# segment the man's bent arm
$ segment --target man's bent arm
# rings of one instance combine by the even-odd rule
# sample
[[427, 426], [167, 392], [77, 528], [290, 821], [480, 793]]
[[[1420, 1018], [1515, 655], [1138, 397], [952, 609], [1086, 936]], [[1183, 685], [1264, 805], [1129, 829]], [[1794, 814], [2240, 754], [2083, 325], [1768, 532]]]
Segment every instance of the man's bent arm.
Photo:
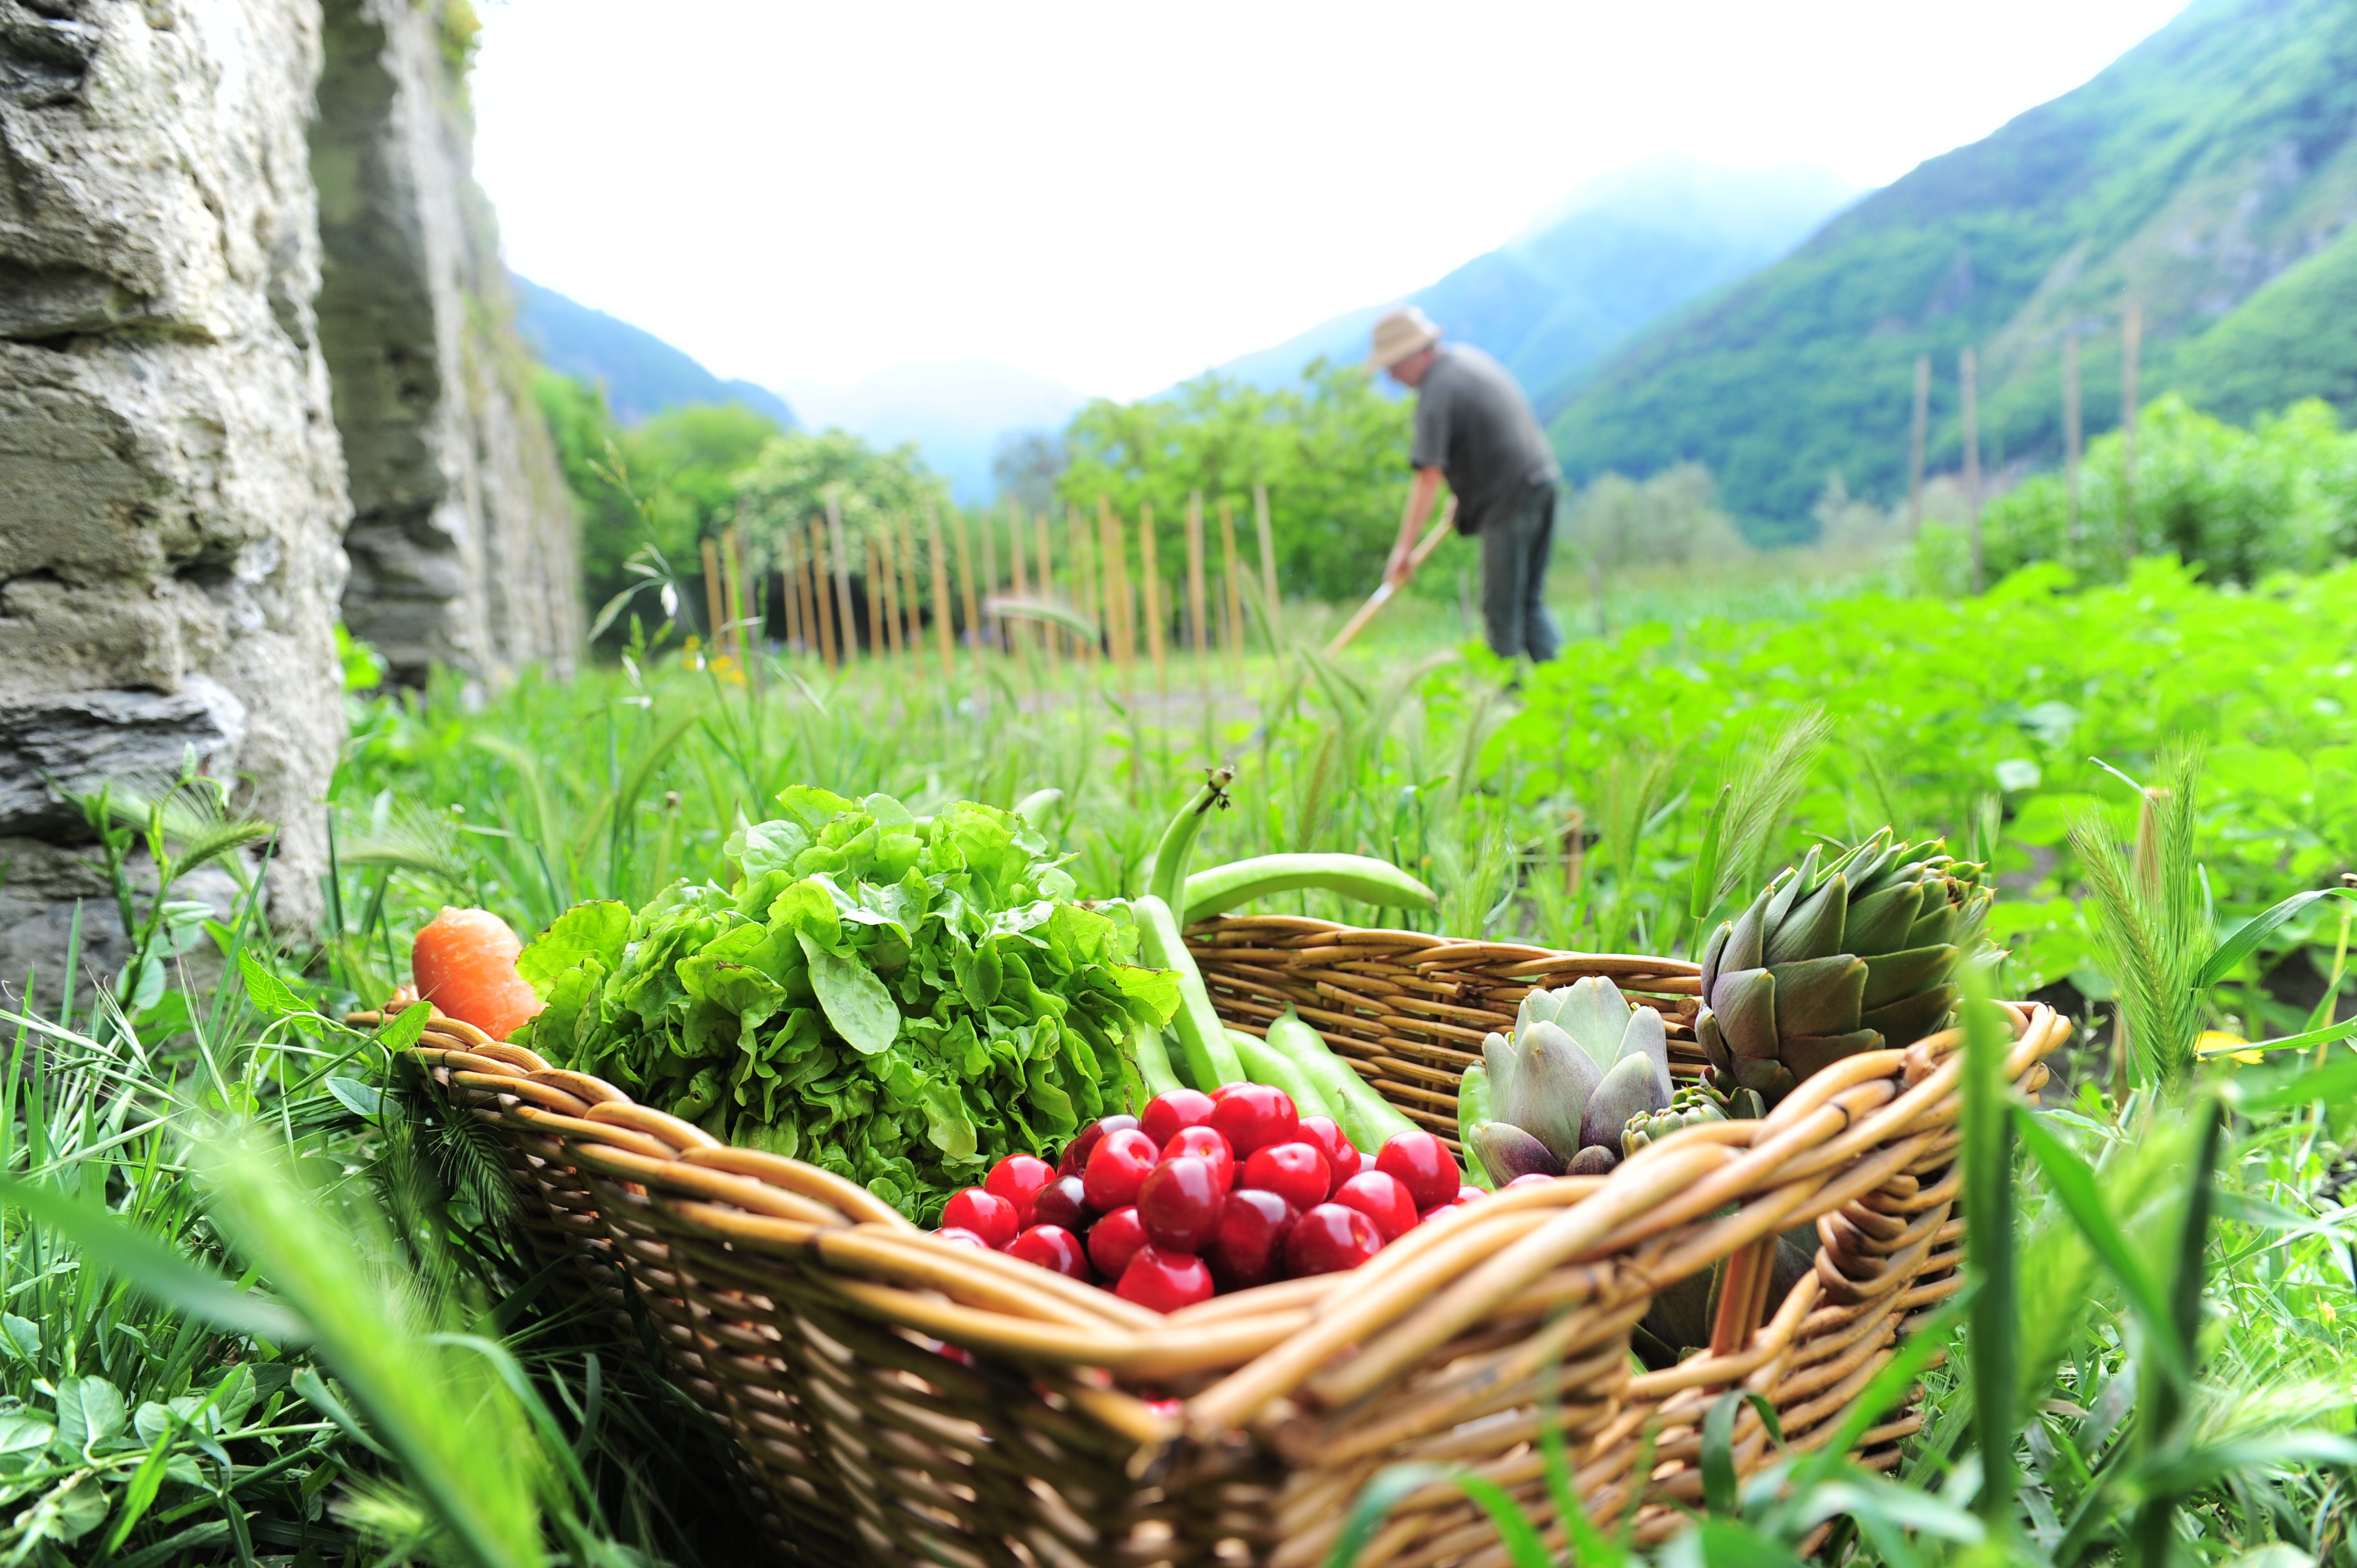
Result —
[[1411, 558], [1431, 512], [1443, 480], [1443, 470], [1437, 467], [1415, 468], [1408, 503], [1395, 545], [1387, 564], [1384, 579], [1395, 588], [1405, 584], [1411, 571]]

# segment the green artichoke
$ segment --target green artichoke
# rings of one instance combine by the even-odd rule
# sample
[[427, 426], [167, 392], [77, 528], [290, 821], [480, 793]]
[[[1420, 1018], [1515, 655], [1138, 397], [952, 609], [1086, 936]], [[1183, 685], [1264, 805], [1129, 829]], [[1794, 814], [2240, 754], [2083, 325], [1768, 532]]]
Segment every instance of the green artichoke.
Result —
[[1686, 1126], [1730, 1120], [1713, 1094], [1697, 1084], [1676, 1090], [1665, 1109], [1640, 1112], [1626, 1122], [1620, 1139], [1623, 1157], [1633, 1156], [1639, 1150]]
[[1939, 841], [1900, 846], [1887, 827], [1820, 869], [1818, 847], [1778, 876], [1750, 907], [1714, 935], [1704, 953], [1696, 1036], [1717, 1074], [1772, 1104], [1813, 1072], [1857, 1052], [1904, 1047], [1944, 1026], [1958, 994], [1952, 979], [1959, 959], [1980, 929], [1993, 896], [1977, 867], [1943, 854]]
[[1557, 991], [1534, 990], [1523, 1000], [1512, 1036], [1491, 1032], [1483, 1042], [1491, 1120], [1468, 1130], [1468, 1141], [1494, 1181], [1501, 1185], [1525, 1174], [1601, 1174], [1619, 1163], [1622, 1131], [1630, 1118], [1666, 1107], [1672, 1099], [1665, 1026], [1656, 1009], [1631, 1005], [1609, 978], [1588, 976]]

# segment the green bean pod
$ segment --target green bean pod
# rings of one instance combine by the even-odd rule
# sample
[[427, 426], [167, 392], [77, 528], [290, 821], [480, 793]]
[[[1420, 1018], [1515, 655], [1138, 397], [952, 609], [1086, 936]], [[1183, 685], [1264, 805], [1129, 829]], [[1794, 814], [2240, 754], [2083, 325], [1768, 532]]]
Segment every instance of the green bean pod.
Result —
[[1462, 1162], [1467, 1183], [1485, 1190], [1495, 1190], [1495, 1184], [1482, 1161], [1474, 1155], [1476, 1133], [1492, 1121], [1491, 1089], [1485, 1065], [1477, 1063], [1466, 1069], [1458, 1090], [1458, 1140], [1465, 1155]]
[[1131, 1034], [1131, 1045], [1146, 1099], [1149, 1101], [1169, 1090], [1184, 1087], [1170, 1061], [1160, 1026], [1142, 1023], [1134, 1026]]
[[1012, 807], [1013, 813], [1036, 828], [1044, 828], [1049, 816], [1061, 805], [1065, 795], [1060, 789], [1050, 787], [1036, 790]]
[[1324, 1095], [1353, 1145], [1365, 1153], [1378, 1152], [1393, 1135], [1415, 1129], [1415, 1123], [1391, 1105], [1352, 1067], [1332, 1052], [1321, 1036], [1290, 1010], [1269, 1026], [1268, 1044], [1290, 1057]]
[[1340, 1122], [1341, 1119], [1329, 1098], [1292, 1057], [1260, 1037], [1232, 1027], [1226, 1031], [1253, 1081], [1280, 1089], [1293, 1100], [1300, 1116], [1321, 1115]]
[[1168, 824], [1146, 869], [1145, 892], [1176, 909], [1185, 897], [1186, 866], [1203, 822], [1211, 811], [1226, 800], [1225, 788], [1235, 778], [1232, 768], [1222, 767], [1210, 772], [1203, 786], [1193, 793]]
[[1182, 999], [1173, 1023], [1193, 1086], [1207, 1092], [1224, 1084], [1247, 1080], [1248, 1077], [1210, 999], [1200, 973], [1184, 944], [1175, 916], [1165, 900], [1149, 894], [1132, 901], [1131, 908], [1140, 933], [1141, 956], [1149, 965], [1176, 972]]
[[1189, 925], [1275, 893], [1308, 888], [1329, 891], [1358, 902], [1385, 908], [1436, 908], [1437, 899], [1433, 890], [1402, 869], [1372, 857], [1337, 854], [1276, 854], [1233, 862], [1188, 876], [1185, 880], [1183, 925]]

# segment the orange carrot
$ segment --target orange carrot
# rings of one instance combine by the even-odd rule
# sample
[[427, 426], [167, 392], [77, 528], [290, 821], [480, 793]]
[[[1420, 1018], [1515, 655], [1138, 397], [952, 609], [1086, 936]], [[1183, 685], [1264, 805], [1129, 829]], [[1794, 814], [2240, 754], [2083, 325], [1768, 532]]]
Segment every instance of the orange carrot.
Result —
[[417, 992], [447, 1015], [472, 1025], [500, 1041], [542, 1010], [544, 1004], [517, 972], [516, 961], [522, 945], [513, 930], [497, 916], [480, 908], [460, 909], [445, 907], [435, 919], [418, 932], [413, 947], [413, 972]]

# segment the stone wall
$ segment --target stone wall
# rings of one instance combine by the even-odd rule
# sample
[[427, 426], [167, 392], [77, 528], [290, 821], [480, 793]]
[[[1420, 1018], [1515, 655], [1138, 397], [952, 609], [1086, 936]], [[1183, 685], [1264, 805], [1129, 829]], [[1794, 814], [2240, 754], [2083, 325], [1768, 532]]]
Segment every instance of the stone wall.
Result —
[[[581, 634], [573, 525], [551, 442], [528, 395], [529, 367], [511, 330], [491, 217], [471, 182], [467, 120], [441, 0], [0, 0], [0, 987], [13, 987], [36, 959], [53, 975], [75, 900], [84, 900], [85, 954], [101, 972], [120, 962], [121, 928], [70, 793], [99, 779], [171, 774], [188, 758], [238, 786], [237, 804], [280, 826], [269, 889], [274, 921], [294, 935], [315, 928], [325, 858], [324, 792], [346, 727], [333, 629], [339, 612], [414, 682], [437, 659], [491, 682], [530, 660], [567, 673]], [[220, 903], [231, 885], [218, 874], [199, 893]]]
[[582, 632], [573, 521], [554, 452], [529, 394], [529, 364], [509, 325], [512, 315], [492, 216], [470, 177], [470, 130], [456, 72], [463, 44], [443, 5], [399, 0], [325, 0], [325, 66], [310, 141], [325, 263], [317, 307], [355, 514], [345, 542], [353, 567], [343, 607], [348, 628], [386, 657], [396, 679], [417, 683], [436, 661], [497, 682], [528, 661], [567, 674]]
[[104, 776], [172, 771], [191, 753], [214, 775], [243, 779], [242, 802], [282, 825], [271, 893], [283, 924], [314, 920], [325, 845], [320, 800], [344, 730], [332, 630], [347, 569], [340, 539], [349, 507], [313, 308], [320, 260], [305, 134], [320, 59], [320, 17], [304, 0], [0, 0], [0, 981], [15, 981], [28, 960], [58, 952], [73, 897], [99, 899], [87, 915], [101, 963], [116, 926], [108, 892], [85, 864], [87, 832], [58, 793]]

